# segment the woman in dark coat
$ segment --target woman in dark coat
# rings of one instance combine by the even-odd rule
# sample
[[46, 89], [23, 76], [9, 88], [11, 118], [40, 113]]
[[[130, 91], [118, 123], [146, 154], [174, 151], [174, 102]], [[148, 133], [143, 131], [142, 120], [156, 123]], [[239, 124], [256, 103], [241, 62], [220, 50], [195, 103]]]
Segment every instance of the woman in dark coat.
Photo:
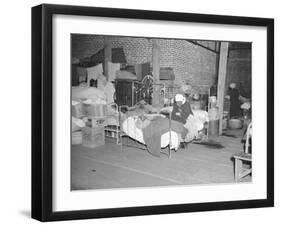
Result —
[[240, 106], [239, 95], [240, 97], [239, 91], [236, 87], [236, 85], [235, 83], [231, 83], [229, 88], [229, 92], [228, 93], [230, 97], [230, 110], [229, 115], [230, 113], [230, 118], [240, 117]]
[[185, 124], [187, 119], [191, 113], [192, 114], [193, 114], [191, 109], [190, 104], [183, 95], [179, 94], [178, 93], [175, 97], [175, 100], [173, 105], [173, 109], [171, 117], [171, 119], [182, 123]]
[[[173, 110], [171, 115], [171, 119], [179, 122], [183, 124], [183, 127], [186, 129], [181, 133], [181, 137], [183, 142], [186, 140], [188, 134], [190, 138], [189, 138], [189, 140], [194, 138], [192, 137], [194, 137], [196, 133], [195, 129], [196, 130], [192, 123], [192, 120], [188, 120], [189, 116], [193, 115], [189, 101], [181, 94], [177, 94], [175, 97], [175, 101], [173, 105]], [[185, 148], [185, 144], [184, 143], [181, 143], [181, 147], [184, 148]]]

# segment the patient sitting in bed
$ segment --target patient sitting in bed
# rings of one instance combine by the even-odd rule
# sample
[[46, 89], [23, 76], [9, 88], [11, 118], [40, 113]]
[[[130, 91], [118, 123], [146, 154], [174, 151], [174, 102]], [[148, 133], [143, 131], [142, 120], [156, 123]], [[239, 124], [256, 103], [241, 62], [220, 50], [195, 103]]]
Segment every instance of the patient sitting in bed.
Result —
[[186, 137], [182, 137], [183, 141], [189, 142], [195, 138], [198, 134], [198, 123], [202, 124], [199, 120], [195, 118], [191, 109], [190, 103], [188, 101], [182, 94], [177, 94], [175, 97], [175, 101], [173, 107], [172, 116], [171, 114], [171, 119], [179, 122], [184, 124], [184, 126], [188, 131], [188, 133]]
[[172, 116], [171, 116], [173, 121], [174, 120], [180, 122], [184, 124], [186, 123], [186, 119], [190, 116], [188, 115], [193, 115], [193, 113], [191, 109], [191, 107], [189, 103], [185, 97], [181, 94], [177, 94], [175, 97], [175, 101], [173, 107]]

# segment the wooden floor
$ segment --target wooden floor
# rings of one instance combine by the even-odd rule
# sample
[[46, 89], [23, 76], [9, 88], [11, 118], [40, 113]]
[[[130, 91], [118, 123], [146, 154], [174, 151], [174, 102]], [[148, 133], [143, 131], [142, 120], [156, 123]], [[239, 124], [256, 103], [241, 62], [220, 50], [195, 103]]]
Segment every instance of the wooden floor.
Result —
[[[160, 158], [150, 155], [147, 151], [131, 147], [122, 147], [109, 141], [103, 146], [94, 149], [86, 148], [80, 145], [73, 145], [71, 152], [71, 190], [120, 188], [137, 187], [165, 186], [178, 185], [206, 184], [217, 183], [234, 183], [233, 161], [232, 158], [233, 154], [241, 151], [243, 147], [240, 141], [242, 136], [242, 131], [235, 130], [226, 132], [228, 136], [222, 136], [211, 139], [220, 145], [209, 146], [191, 143], [186, 149], [181, 149], [176, 152], [172, 152], [172, 158], [170, 159], [163, 153]], [[248, 177], [244, 180], [249, 181], [252, 177]]]

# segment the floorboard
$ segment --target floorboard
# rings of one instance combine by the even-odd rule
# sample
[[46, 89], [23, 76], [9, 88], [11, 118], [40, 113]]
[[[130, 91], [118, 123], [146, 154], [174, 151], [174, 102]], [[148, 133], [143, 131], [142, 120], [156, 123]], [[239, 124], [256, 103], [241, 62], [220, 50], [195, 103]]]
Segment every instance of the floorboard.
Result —
[[[73, 145], [71, 152], [71, 190], [94, 189], [128, 188], [137, 187], [167, 186], [184, 185], [202, 184], [225, 183], [234, 183], [233, 161], [232, 157], [234, 153], [241, 151], [243, 147], [240, 141], [242, 135], [242, 131], [234, 131], [234, 136], [222, 136], [212, 139], [223, 146], [223, 148], [216, 148], [198, 144], [190, 143], [186, 149], [182, 149], [172, 153], [172, 157], [170, 160], [165, 154], [161, 154], [160, 158], [152, 156], [146, 151], [137, 148], [117, 145], [108, 140], [105, 145], [92, 149], [84, 147], [81, 145]], [[247, 177], [245, 181], [251, 180], [251, 177]]]

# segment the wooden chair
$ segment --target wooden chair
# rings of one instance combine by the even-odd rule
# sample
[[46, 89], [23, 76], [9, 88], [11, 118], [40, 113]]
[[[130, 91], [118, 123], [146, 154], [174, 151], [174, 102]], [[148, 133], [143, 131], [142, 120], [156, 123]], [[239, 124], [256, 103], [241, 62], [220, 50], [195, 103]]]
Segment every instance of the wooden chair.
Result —
[[235, 182], [237, 182], [241, 181], [242, 178], [252, 173], [252, 168], [244, 168], [243, 165], [244, 162], [249, 162], [251, 165], [252, 159], [252, 155], [253, 154], [249, 153], [249, 141], [252, 135], [252, 123], [250, 123], [247, 128], [246, 133], [246, 137], [245, 150], [234, 155], [234, 170]]

